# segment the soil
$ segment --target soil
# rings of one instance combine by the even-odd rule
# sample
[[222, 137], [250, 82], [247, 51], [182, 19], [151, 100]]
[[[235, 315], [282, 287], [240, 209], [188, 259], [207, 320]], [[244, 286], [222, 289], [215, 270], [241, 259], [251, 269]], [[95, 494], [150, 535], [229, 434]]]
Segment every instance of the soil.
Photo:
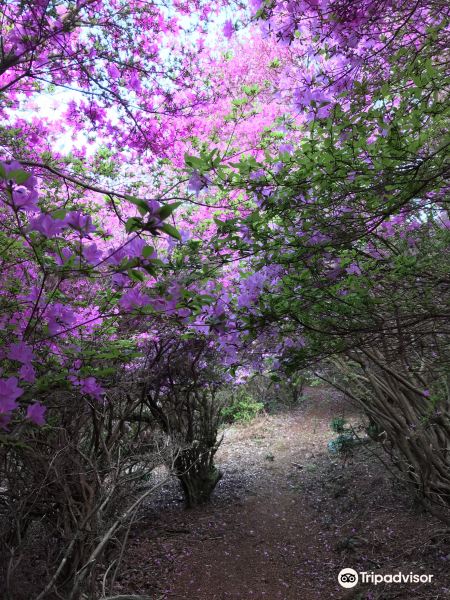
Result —
[[[216, 462], [224, 473], [209, 505], [185, 510], [176, 481], [166, 484], [144, 509], [132, 530], [119, 577], [114, 592], [118, 594], [140, 594], [156, 600], [242, 600], [417, 599], [438, 600], [450, 597], [450, 541], [441, 522], [423, 511], [408, 488], [389, 473], [377, 457], [385, 457], [376, 444], [364, 444], [343, 455], [330, 453], [327, 444], [335, 435], [330, 427], [331, 418], [343, 416], [356, 429], [363, 419], [335, 391], [309, 387], [302, 403], [295, 408], [272, 415], [263, 415], [250, 423], [226, 428]], [[376, 574], [402, 574], [433, 575], [431, 583], [360, 583], [352, 589], [342, 589], [336, 578], [343, 567]]]

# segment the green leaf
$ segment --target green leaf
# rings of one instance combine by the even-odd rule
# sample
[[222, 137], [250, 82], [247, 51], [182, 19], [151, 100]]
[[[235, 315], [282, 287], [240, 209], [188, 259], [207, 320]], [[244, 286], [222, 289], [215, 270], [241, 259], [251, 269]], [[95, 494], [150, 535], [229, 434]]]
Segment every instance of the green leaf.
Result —
[[144, 267], [145, 271], [151, 275], [151, 276], [156, 277], [157, 272], [153, 264], [149, 264], [151, 265], [145, 265]]
[[67, 213], [67, 210], [63, 209], [60, 209], [53, 211], [51, 214], [54, 219], [58, 219], [60, 220], [64, 219]]
[[181, 202], [177, 202], [175, 203], [169, 204], [162, 206], [159, 211], [159, 217], [163, 220], [164, 220], [170, 216], [174, 211], [177, 208], [183, 203]]
[[18, 185], [21, 185], [27, 181], [31, 176], [31, 174], [26, 172], [25, 171], [20, 169], [15, 169], [17, 170], [13, 170], [8, 173], [7, 178], [10, 179], [14, 180]]
[[127, 195], [126, 197], [128, 201], [132, 203], [138, 207], [141, 213], [141, 214], [145, 214], [149, 211], [149, 207], [147, 203], [147, 202], [142, 199]]
[[128, 233], [139, 230], [142, 226], [142, 221], [140, 218], [132, 217], [127, 220], [127, 221], [125, 225], [126, 232]]
[[133, 269], [132, 271], [131, 269], [127, 271], [128, 276], [133, 280], [139, 282], [143, 282], [145, 281], [145, 277], [140, 271], [136, 270]]
[[142, 251], [142, 256], [145, 258], [147, 258], [151, 256], [155, 251], [156, 250], [152, 247], [148, 245], [145, 245]]
[[166, 223], [159, 229], [165, 233], [178, 240], [181, 241], [181, 236], [177, 229], [171, 225], [167, 223]]
[[200, 170], [204, 169], [207, 165], [205, 165], [205, 162], [200, 158], [190, 155], [186, 153], [184, 157], [186, 166], [196, 169], [200, 169]]

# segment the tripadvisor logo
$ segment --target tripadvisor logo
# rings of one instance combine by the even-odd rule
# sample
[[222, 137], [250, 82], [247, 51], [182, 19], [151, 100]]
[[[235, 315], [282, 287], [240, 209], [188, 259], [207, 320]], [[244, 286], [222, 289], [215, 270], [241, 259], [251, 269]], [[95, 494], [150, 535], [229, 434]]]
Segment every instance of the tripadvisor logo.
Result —
[[358, 573], [354, 570], [350, 568], [344, 568], [339, 572], [338, 579], [339, 584], [344, 588], [351, 588], [357, 585], [358, 581]]
[[377, 585], [381, 583], [430, 583], [434, 575], [421, 574], [419, 575], [411, 572], [406, 574], [399, 572], [395, 574], [386, 574], [384, 575], [372, 572], [361, 572], [358, 574], [354, 569], [348, 568], [343, 568], [338, 575], [338, 581], [342, 588], [351, 588], [357, 585], [359, 580], [363, 583], [367, 583]]

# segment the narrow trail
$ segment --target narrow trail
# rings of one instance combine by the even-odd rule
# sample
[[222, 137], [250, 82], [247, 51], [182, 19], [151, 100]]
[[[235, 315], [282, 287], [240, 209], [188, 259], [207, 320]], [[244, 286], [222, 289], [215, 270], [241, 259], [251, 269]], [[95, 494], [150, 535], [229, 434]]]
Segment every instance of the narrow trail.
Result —
[[322, 408], [322, 415], [312, 404], [292, 412], [255, 423], [246, 430], [238, 428], [228, 432], [216, 461], [225, 467], [236, 462], [252, 476], [247, 485], [244, 496], [235, 503], [223, 506], [219, 512], [222, 522], [220, 529], [193, 549], [189, 559], [175, 573], [168, 598], [180, 599], [216, 600], [240, 598], [295, 599], [315, 600], [334, 597], [334, 586], [330, 587], [324, 574], [328, 572], [331, 581], [338, 566], [329, 554], [331, 543], [328, 535], [324, 535], [317, 517], [305, 503], [297, 479], [303, 469], [313, 469], [315, 455], [326, 451], [326, 443], [330, 436], [327, 413], [332, 411], [331, 406]]
[[204, 539], [192, 552], [189, 559], [175, 572], [167, 598], [182, 599], [215, 600], [233, 598], [250, 598], [317, 599], [334, 596], [323, 578], [323, 572], [335, 571], [335, 565], [328, 554], [329, 546], [320, 529], [298, 502], [297, 498], [281, 489], [273, 489], [271, 494], [248, 499], [229, 515], [224, 516], [222, 531], [216, 531], [217, 535]]
[[[409, 600], [431, 598], [446, 598], [450, 583], [441, 550], [422, 543], [439, 524], [399, 499], [379, 465], [363, 450], [357, 458], [350, 457], [346, 462], [329, 454], [326, 443], [331, 439], [330, 422], [333, 417], [342, 416], [355, 423], [359, 418], [337, 394], [311, 389], [304, 404], [290, 412], [260, 418], [249, 425], [233, 427], [227, 430], [216, 460], [225, 473], [210, 504], [187, 511], [182, 508], [177, 487], [170, 485], [163, 490], [162, 496], [144, 510], [141, 521], [133, 530], [122, 576], [116, 592], [153, 593], [156, 600], [302, 600], [405, 598]], [[426, 565], [426, 556], [430, 561], [430, 571], [437, 574], [435, 587], [420, 586], [371, 591], [366, 585], [345, 591], [337, 584], [337, 575], [344, 566], [367, 571], [378, 569], [385, 573], [411, 570], [411, 564]], [[411, 547], [414, 560], [403, 550]]]

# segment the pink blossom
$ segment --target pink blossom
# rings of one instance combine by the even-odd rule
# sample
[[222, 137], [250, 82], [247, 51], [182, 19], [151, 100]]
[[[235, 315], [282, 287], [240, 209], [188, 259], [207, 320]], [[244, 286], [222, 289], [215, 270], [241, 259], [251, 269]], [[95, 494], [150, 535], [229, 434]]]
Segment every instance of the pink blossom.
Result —
[[133, 73], [130, 78], [129, 81], [129, 85], [131, 89], [138, 93], [141, 91], [141, 83], [139, 78], [137, 74]]
[[107, 67], [107, 71], [109, 76], [113, 79], [116, 79], [120, 78], [121, 73], [117, 66], [113, 63], [109, 63]]
[[227, 20], [224, 25], [223, 29], [223, 33], [226, 38], [230, 40], [234, 33], [234, 28], [233, 24], [231, 20]]

